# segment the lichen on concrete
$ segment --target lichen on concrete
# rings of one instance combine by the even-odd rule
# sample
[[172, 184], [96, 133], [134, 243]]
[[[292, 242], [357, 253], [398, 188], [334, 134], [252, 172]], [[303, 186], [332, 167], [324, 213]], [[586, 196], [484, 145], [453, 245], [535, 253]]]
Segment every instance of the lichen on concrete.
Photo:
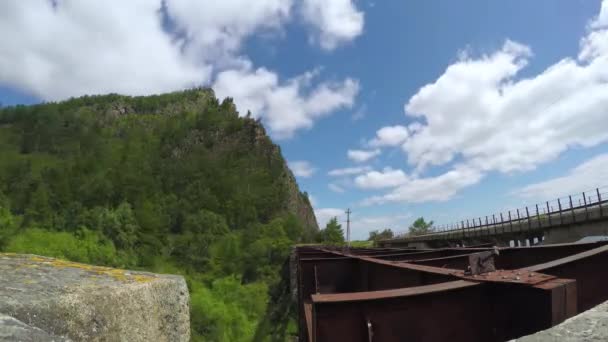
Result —
[[[40, 329], [51, 336], [60, 336], [76, 341], [188, 341], [190, 337], [189, 320], [189, 296], [185, 281], [182, 276], [162, 275], [81, 264], [62, 260], [31, 255], [0, 254], [0, 314], [5, 314], [30, 327]], [[7, 328], [0, 327], [0, 336]]]
[[597, 306], [565, 321], [558, 325], [546, 330], [514, 340], [518, 342], [568, 342], [591, 341], [608, 341], [608, 301]]

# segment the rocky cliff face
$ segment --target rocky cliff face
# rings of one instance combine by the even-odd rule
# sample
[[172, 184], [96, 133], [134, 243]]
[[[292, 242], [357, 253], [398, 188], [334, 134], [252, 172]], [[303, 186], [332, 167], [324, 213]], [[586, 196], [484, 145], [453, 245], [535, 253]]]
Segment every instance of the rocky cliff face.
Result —
[[[269, 168], [275, 167], [280, 169], [279, 175], [286, 198], [283, 208], [276, 208], [280, 211], [284, 211], [296, 215], [309, 231], [315, 231], [319, 229], [313, 209], [306, 194], [301, 191], [293, 174], [284, 159], [279, 146], [273, 143], [260, 121], [249, 118], [243, 118], [244, 124], [241, 134], [236, 135], [220, 129], [214, 132], [205, 134], [193, 130], [187, 142], [179, 149], [173, 150], [174, 156], [178, 157], [193, 146], [199, 144], [210, 146], [219, 154], [229, 150], [242, 149], [256, 152], [266, 156]], [[166, 115], [172, 115], [184, 111], [200, 111], [206, 107], [210, 101], [217, 101], [212, 89], [196, 89], [173, 94], [180, 94], [180, 101], [159, 101], [157, 106], [149, 108], [138, 106], [138, 98], [128, 98], [116, 95], [112, 104], [101, 110], [105, 115], [106, 120], [123, 115], [136, 115], [142, 113], [152, 113]], [[229, 112], [238, 115], [238, 109], [229, 99], [226, 103]], [[93, 109], [100, 111], [99, 107]]]
[[31, 255], [0, 254], [0, 341], [190, 341], [189, 314], [189, 295], [185, 280], [180, 276], [162, 275], [93, 266]]
[[292, 171], [290, 170], [282, 156], [280, 147], [272, 143], [261, 124], [256, 122], [253, 128], [255, 133], [255, 137], [253, 141], [254, 145], [259, 147], [266, 148], [266, 152], [271, 160], [275, 160], [275, 162], [279, 163], [282, 170], [281, 175], [286, 191], [287, 197], [283, 210], [295, 214], [308, 229], [315, 231], [319, 229], [313, 209], [308, 197], [305, 193], [301, 192]]

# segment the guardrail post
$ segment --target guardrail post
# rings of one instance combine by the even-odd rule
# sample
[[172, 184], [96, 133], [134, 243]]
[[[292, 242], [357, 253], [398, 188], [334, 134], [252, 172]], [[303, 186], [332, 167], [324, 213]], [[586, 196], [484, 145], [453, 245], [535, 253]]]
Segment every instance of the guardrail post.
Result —
[[488, 216], [485, 216], [485, 224], [486, 231], [487, 233], [485, 234], [489, 236], [489, 229]]
[[498, 234], [497, 233], [497, 229], [496, 225], [495, 214], [492, 214], [493, 221], [494, 231], [494, 235]]
[[528, 230], [529, 230], [533, 229], [531, 228], [531, 224], [529, 212], [527, 205], [526, 208], [525, 206], [526, 211], [528, 226]]
[[508, 212], [508, 218], [510, 227], [510, 231], [512, 234], [513, 230], [512, 221], [510, 209]]
[[503, 216], [502, 212], [500, 213], [501, 231], [502, 233], [500, 234], [504, 234], [505, 231], [503, 223]]
[[517, 219], [519, 231], [520, 232], [522, 231], [521, 226], [521, 222], [519, 209], [516, 209], [517, 215]]
[[552, 225], [551, 220], [551, 214], [548, 201], [546, 203], [547, 208], [547, 212], [549, 224], [550, 227]]
[[466, 235], [465, 227], [464, 225], [464, 221], [460, 222], [462, 223], [463, 239]]
[[558, 203], [559, 214], [560, 222], [560, 226], [563, 225], [562, 210], [561, 202], [559, 198], [557, 199]]
[[570, 209], [571, 207], [572, 221], [573, 223], [576, 222], [576, 218], [573, 205], [572, 200], [571, 194], [570, 196], [569, 194]]
[[599, 188], [596, 188], [596, 190], [598, 198], [599, 209], [600, 217], [603, 217], [602, 208], [602, 204], [601, 195], [599, 191]]
[[585, 213], [586, 220], [589, 220], [589, 214], [587, 206], [588, 203], [587, 202], [585, 192], [581, 193], [583, 194], [583, 199], [584, 203]]
[[538, 227], [540, 230], [541, 226], [539, 211], [538, 204], [534, 205], [536, 206], [536, 212]]

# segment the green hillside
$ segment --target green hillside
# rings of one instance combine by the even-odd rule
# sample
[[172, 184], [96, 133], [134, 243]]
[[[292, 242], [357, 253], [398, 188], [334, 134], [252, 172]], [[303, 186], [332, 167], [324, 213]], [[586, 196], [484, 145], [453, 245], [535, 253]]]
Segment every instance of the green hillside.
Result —
[[186, 275], [191, 293], [191, 316], [193, 340], [218, 341], [285, 340], [295, 329], [285, 280], [282, 276], [291, 245], [312, 240], [318, 229], [307, 195], [301, 193], [277, 146], [269, 139], [260, 123], [248, 117], [240, 117], [231, 99], [219, 103], [210, 89], [195, 89], [186, 91], [150, 97], [88, 96], [57, 103], [4, 108], [0, 110], [0, 247], [3, 251], [39, 254], [89, 263]]

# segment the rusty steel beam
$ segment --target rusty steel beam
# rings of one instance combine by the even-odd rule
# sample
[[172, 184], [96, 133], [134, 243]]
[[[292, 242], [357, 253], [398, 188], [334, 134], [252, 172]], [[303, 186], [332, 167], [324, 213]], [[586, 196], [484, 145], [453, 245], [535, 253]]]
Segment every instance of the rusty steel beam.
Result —
[[[387, 253], [374, 254], [369, 250], [342, 250], [318, 248], [319, 255], [333, 255], [323, 258], [308, 258], [312, 253], [298, 254], [298, 293], [300, 341], [399, 341], [404, 340], [427, 341], [503, 341], [548, 328], [576, 314], [608, 299], [608, 272], [601, 271], [608, 260], [608, 245], [604, 243], [592, 243], [516, 248], [502, 248], [495, 260], [497, 271], [478, 275], [466, 274], [463, 267], [470, 254], [488, 250], [484, 248], [469, 250], [458, 248], [409, 253], [396, 253], [400, 256], [411, 256], [405, 261], [386, 260]], [[427, 256], [443, 256], [435, 258], [423, 258]], [[441, 329], [437, 329], [437, 322], [441, 322]]]

